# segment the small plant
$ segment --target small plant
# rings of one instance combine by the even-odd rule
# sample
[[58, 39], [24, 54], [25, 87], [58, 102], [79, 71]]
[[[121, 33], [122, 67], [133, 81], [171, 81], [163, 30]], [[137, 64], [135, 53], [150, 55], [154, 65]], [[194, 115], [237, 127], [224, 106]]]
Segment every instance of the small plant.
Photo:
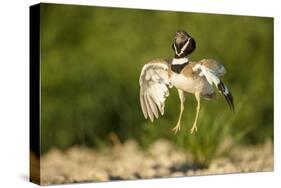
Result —
[[[188, 152], [192, 154], [194, 162], [203, 168], [208, 167], [210, 163], [219, 153], [219, 151], [224, 141], [229, 137], [232, 126], [233, 121], [235, 117], [228, 114], [230, 113], [224, 113], [224, 112], [213, 114], [213, 116], [209, 115], [207, 116], [203, 116], [206, 111], [204, 107], [200, 115], [205, 118], [199, 119], [200, 125], [198, 132], [195, 134], [189, 134], [188, 128], [184, 128], [187, 130], [181, 132], [178, 137], [176, 141], [179, 147]], [[209, 114], [209, 109], [208, 112]]]

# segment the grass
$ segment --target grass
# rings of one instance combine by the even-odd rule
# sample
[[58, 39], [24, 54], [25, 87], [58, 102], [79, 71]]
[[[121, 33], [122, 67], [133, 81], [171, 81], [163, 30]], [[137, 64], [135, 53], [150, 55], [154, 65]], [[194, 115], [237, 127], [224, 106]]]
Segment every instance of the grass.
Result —
[[177, 137], [176, 140], [177, 145], [184, 150], [192, 153], [194, 162], [201, 165], [203, 167], [207, 167], [213, 159], [219, 154], [218, 152], [222, 145], [225, 140], [229, 137], [231, 132], [234, 119], [233, 113], [231, 116], [228, 112], [220, 114], [215, 118], [209, 118], [213, 116], [206, 116], [206, 111], [204, 107], [200, 113], [200, 118], [198, 124], [198, 132], [191, 134], [189, 132], [189, 127], [182, 130]]

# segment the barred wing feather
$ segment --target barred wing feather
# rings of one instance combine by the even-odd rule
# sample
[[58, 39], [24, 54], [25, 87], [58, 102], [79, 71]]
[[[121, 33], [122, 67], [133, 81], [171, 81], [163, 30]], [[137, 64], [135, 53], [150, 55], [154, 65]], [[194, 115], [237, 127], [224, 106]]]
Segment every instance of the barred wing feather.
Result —
[[171, 84], [169, 84], [168, 71], [168, 67], [167, 63], [164, 62], [164, 60], [159, 60], [158, 62], [148, 63], [143, 66], [139, 80], [140, 88], [140, 102], [142, 110], [143, 113], [145, 118], [149, 117], [153, 123], [154, 117], [158, 119], [159, 115], [158, 110], [163, 116], [164, 112], [165, 102], [166, 99], [169, 95], [169, 91], [167, 86]]

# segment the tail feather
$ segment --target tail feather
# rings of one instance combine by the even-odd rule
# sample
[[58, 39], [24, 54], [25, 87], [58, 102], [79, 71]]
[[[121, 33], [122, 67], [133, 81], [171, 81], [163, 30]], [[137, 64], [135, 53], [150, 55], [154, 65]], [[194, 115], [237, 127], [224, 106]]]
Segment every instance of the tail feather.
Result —
[[223, 83], [221, 80], [218, 85], [217, 86], [217, 87], [222, 95], [224, 95], [225, 98], [231, 110], [233, 111], [235, 110], [234, 105], [234, 100], [232, 95], [228, 89]]

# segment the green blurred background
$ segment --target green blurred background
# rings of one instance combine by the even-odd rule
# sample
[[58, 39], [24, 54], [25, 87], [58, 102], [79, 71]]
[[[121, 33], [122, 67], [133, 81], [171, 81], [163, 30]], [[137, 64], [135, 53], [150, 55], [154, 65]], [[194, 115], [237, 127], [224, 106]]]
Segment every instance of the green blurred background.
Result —
[[[257, 144], [273, 138], [273, 19], [270, 18], [163, 11], [144, 10], [49, 4], [41, 4], [41, 81], [42, 85], [41, 142], [41, 152], [45, 152], [54, 147], [66, 149], [74, 145], [85, 145], [90, 147], [101, 148], [111, 145], [110, 136], [113, 132], [122, 142], [128, 139], [135, 139], [144, 149], [157, 139], [162, 138], [169, 139], [180, 147], [194, 153], [195, 158], [204, 155], [212, 156], [221, 142], [226, 138], [230, 138], [237, 144]], [[172, 89], [165, 108], [165, 116], [152, 123], [144, 119], [139, 102], [139, 76], [142, 66], [148, 61], [155, 58], [173, 58], [171, 45], [174, 34], [177, 29], [185, 29], [197, 41], [197, 48], [190, 57], [191, 61], [206, 58], [213, 58], [224, 64], [228, 72], [222, 79], [231, 90], [235, 100], [236, 112], [232, 114], [222, 96], [212, 101], [203, 101], [198, 123], [198, 132], [190, 136], [189, 132], [195, 115], [196, 102], [193, 95], [187, 96], [183, 118], [183, 130], [176, 136], [170, 131], [176, 124], [179, 112], [179, 100], [176, 90]]]

